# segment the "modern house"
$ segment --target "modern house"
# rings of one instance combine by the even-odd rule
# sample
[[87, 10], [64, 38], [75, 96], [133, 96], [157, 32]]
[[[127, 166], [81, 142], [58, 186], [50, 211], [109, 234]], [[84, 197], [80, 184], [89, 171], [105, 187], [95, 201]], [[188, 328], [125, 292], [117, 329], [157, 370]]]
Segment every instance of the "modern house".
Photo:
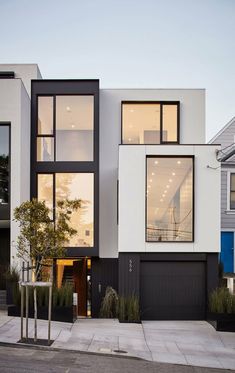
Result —
[[235, 243], [235, 155], [235, 118], [233, 118], [210, 140], [210, 144], [219, 143], [221, 144], [221, 152], [218, 153], [218, 158], [221, 162], [221, 251], [220, 258], [223, 264], [225, 273], [235, 273], [235, 257], [234, 253]]
[[[0, 210], [1, 229], [0, 238], [7, 260], [16, 260], [14, 242], [18, 232], [17, 227], [12, 220], [13, 209], [24, 200], [34, 197], [45, 201], [52, 210], [53, 219], [57, 200], [65, 198], [78, 198], [82, 200], [82, 208], [72, 216], [72, 224], [79, 232], [69, 241], [66, 258], [54, 258], [57, 286], [66, 281], [72, 281], [78, 296], [78, 315], [98, 317], [102, 298], [108, 285], [112, 286], [122, 295], [139, 295], [142, 319], [205, 319], [208, 294], [217, 286], [218, 270], [218, 255], [220, 248], [220, 164], [215, 157], [221, 145], [205, 143], [205, 91], [201, 89], [100, 89], [98, 80], [42, 80], [36, 65], [0, 65], [0, 121], [2, 133], [0, 143], [0, 153], [8, 162], [9, 177], [4, 178], [6, 186], [2, 187]], [[13, 97], [11, 89], [15, 89]]]

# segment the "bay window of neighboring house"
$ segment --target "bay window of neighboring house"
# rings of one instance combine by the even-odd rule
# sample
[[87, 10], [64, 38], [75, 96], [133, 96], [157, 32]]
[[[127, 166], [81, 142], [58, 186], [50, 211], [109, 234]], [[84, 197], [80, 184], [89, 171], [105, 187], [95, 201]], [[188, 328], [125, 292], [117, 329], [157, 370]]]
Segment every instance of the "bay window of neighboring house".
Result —
[[233, 210], [235, 213], [235, 173], [229, 173], [230, 179], [230, 184], [229, 182], [230, 190], [228, 190], [229, 196], [229, 207], [228, 205], [229, 209], [227, 210]]

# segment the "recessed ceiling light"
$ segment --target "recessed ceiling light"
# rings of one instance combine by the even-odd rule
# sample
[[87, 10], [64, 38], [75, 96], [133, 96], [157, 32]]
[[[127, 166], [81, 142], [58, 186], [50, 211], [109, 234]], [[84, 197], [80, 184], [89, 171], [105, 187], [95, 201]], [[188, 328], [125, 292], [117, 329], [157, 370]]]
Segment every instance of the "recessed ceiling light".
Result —
[[151, 184], [152, 180], [152, 179], [149, 180]]
[[134, 109], [130, 109], [130, 112], [133, 113], [134, 111]]
[[181, 164], [181, 160], [180, 162], [178, 159], [177, 164]]
[[128, 138], [128, 141], [131, 142], [133, 140], [130, 138]]
[[176, 175], [175, 172], [172, 172], [172, 176], [175, 176]]
[[151, 188], [151, 185], [148, 185], [148, 188]]
[[167, 190], [165, 190], [164, 193], [167, 193]]
[[153, 163], [158, 164], [158, 161], [157, 160]]
[[156, 174], [153, 172], [150, 174], [153, 176]]
[[160, 199], [160, 202], [163, 202], [163, 199]]
[[172, 179], [169, 179], [169, 182], [172, 182]]
[[166, 188], [169, 188], [169, 185], [166, 185]]
[[67, 105], [66, 110], [67, 112], [71, 112], [71, 108], [68, 106]]
[[165, 194], [163, 194], [162, 197], [165, 197]]

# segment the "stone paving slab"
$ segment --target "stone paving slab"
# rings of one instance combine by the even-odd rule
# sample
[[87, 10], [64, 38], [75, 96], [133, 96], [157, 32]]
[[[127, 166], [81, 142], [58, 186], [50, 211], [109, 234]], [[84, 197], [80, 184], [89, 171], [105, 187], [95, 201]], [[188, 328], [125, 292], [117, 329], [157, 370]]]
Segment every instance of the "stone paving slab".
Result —
[[[209, 323], [202, 321], [144, 321], [140, 324], [119, 323], [118, 320], [102, 319], [79, 319], [73, 324], [68, 323], [52, 322], [52, 328], [51, 337], [55, 340], [51, 347], [62, 349], [116, 355], [119, 350], [124, 351], [122, 356], [129, 356], [136, 357], [151, 361], [201, 367], [207, 367], [225, 369], [235, 369], [235, 333], [225, 333], [217, 332]], [[11, 343], [15, 343], [19, 340], [20, 332], [20, 318], [6, 316], [4, 313], [0, 313], [0, 342]], [[38, 320], [38, 338], [47, 339], [47, 321], [43, 320]], [[34, 320], [29, 318], [29, 336], [33, 336], [34, 326]]]

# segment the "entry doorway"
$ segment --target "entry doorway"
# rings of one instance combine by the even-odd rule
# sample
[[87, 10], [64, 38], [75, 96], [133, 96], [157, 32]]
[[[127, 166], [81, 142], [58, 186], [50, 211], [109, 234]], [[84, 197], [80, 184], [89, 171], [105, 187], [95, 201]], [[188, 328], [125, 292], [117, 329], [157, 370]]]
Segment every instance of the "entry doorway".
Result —
[[77, 317], [91, 317], [91, 259], [86, 257], [87, 258], [65, 259], [56, 259], [56, 281], [58, 289], [65, 284], [69, 284], [73, 287], [73, 291], [77, 300]]

